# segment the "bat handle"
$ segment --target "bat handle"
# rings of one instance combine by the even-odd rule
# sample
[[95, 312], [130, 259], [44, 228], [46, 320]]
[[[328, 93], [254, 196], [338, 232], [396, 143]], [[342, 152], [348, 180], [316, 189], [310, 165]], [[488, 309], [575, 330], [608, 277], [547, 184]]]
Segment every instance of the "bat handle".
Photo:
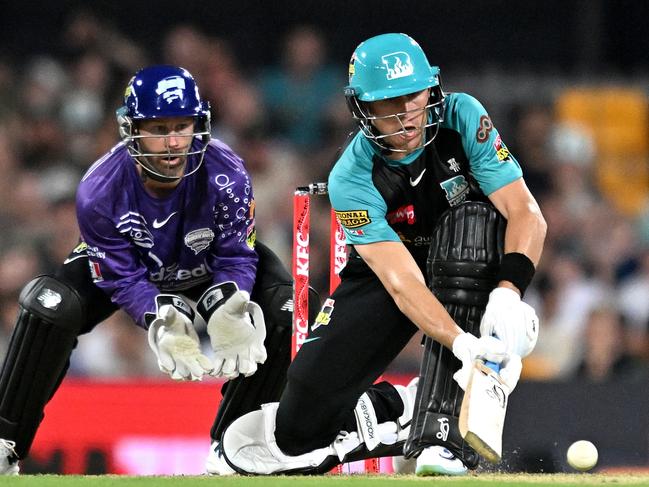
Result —
[[501, 366], [500, 368], [500, 364], [493, 362], [489, 361], [485, 361], [484, 364], [492, 370], [496, 372], [497, 373], [499, 373]]
[[500, 371], [500, 364], [494, 362], [488, 361], [485, 360], [484, 363], [486, 366], [497, 373], [501, 372]]

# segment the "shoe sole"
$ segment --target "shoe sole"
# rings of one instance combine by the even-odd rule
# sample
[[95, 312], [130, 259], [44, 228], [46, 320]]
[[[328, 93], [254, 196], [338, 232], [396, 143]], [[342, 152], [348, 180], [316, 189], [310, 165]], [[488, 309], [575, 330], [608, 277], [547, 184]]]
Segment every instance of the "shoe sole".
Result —
[[467, 470], [458, 471], [456, 470], [449, 470], [439, 465], [423, 465], [417, 467], [415, 471], [416, 476], [439, 476], [443, 475], [450, 476], [463, 476], [467, 474]]

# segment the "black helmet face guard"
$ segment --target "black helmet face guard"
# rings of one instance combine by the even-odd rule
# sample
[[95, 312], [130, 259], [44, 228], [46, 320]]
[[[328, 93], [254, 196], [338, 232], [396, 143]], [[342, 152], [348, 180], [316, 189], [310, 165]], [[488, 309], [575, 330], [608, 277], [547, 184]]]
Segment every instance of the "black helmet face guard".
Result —
[[[444, 119], [444, 110], [445, 96], [440, 85], [430, 87], [430, 93], [427, 103], [424, 107], [411, 110], [383, 116], [373, 116], [367, 109], [367, 102], [361, 102], [355, 95], [347, 96], [348, 107], [359, 126], [364, 136], [373, 142], [380, 148], [387, 151], [398, 153], [408, 153], [426, 146], [432, 142], [436, 136], [440, 125]], [[408, 129], [404, 126], [403, 121], [408, 115], [422, 110], [426, 112], [423, 125], [419, 128], [426, 136], [422, 138], [420, 145], [414, 148], [400, 149], [390, 146], [385, 139], [391, 137], [407, 133]], [[400, 125], [400, 129], [390, 133], [380, 133], [373, 122], [380, 120], [388, 120], [395, 119]], [[429, 131], [428, 128], [434, 128], [434, 131]]]

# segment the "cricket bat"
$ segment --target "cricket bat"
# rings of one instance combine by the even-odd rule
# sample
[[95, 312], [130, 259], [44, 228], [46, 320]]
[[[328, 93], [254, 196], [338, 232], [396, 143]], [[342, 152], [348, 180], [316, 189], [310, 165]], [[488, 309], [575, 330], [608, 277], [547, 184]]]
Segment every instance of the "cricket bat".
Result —
[[509, 389], [500, 378], [498, 364], [477, 359], [472, 370], [462, 403], [459, 420], [459, 428], [462, 436], [472, 448], [488, 461], [495, 464], [500, 462], [502, 454], [502, 437], [509, 393]]

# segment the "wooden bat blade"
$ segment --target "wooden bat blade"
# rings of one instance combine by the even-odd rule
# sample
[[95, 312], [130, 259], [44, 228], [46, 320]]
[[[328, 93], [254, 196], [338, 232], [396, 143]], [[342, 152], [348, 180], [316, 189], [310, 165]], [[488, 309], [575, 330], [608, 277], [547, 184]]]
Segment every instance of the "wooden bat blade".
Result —
[[460, 433], [467, 443], [488, 461], [494, 464], [500, 462], [502, 454], [502, 436], [508, 400], [509, 389], [502, 381], [498, 373], [487, 366], [480, 360], [476, 360], [473, 367], [462, 403], [459, 421]]

